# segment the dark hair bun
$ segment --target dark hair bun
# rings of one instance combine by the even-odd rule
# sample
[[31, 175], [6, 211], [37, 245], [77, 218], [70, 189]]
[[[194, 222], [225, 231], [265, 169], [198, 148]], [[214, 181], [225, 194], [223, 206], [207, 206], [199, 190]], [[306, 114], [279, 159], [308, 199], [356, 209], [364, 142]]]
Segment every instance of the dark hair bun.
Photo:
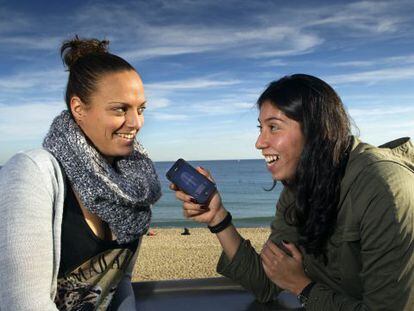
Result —
[[80, 39], [77, 34], [73, 39], [65, 41], [63, 43], [60, 50], [62, 60], [68, 69], [70, 70], [73, 64], [79, 59], [90, 54], [101, 54], [108, 53], [108, 49], [109, 41], [105, 40], [101, 41], [97, 39]]

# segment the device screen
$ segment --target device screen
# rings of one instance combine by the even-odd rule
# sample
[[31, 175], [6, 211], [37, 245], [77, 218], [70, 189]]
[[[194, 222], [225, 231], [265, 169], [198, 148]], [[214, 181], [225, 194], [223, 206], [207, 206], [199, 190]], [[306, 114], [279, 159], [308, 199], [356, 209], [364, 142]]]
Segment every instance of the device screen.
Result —
[[183, 159], [179, 159], [172, 167], [167, 173], [167, 178], [175, 184], [182, 190], [186, 193], [194, 197], [199, 203], [203, 204], [209, 199], [216, 189], [215, 184], [208, 179], [200, 173]]

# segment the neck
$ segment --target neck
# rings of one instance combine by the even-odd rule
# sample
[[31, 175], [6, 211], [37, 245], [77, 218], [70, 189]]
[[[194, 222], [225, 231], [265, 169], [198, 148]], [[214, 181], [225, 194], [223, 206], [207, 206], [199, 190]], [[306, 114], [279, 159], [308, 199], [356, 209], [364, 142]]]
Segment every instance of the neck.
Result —
[[115, 161], [115, 157], [108, 156], [104, 156], [103, 154], [103, 156], [108, 163], [112, 166], [113, 166]]

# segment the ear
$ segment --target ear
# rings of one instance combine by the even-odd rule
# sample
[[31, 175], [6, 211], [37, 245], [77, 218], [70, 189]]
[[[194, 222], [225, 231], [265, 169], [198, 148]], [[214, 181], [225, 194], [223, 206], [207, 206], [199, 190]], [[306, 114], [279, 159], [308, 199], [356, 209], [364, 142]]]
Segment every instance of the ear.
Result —
[[85, 114], [85, 105], [78, 96], [73, 96], [70, 101], [70, 108], [73, 116], [78, 123], [81, 122]]

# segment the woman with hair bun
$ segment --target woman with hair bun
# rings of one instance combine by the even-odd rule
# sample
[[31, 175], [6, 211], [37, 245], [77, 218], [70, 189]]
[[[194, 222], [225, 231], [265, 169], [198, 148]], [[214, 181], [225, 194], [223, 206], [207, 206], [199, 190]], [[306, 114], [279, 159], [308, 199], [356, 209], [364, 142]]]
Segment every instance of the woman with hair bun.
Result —
[[0, 245], [0, 310], [11, 310], [135, 310], [135, 302], [131, 284], [131, 274], [138, 252], [141, 237], [148, 231], [151, 215], [151, 207], [161, 196], [160, 184], [155, 169], [145, 150], [136, 138], [144, 123], [144, 111], [147, 105], [141, 78], [135, 69], [123, 59], [107, 51], [109, 42], [92, 39], [81, 39], [77, 37], [63, 43], [61, 49], [62, 58], [69, 72], [65, 98], [67, 109], [55, 118], [43, 142], [43, 148], [18, 153], [9, 160], [0, 171], [0, 213], [5, 221], [0, 227], [1, 240]]
[[[317, 77], [303, 74], [296, 74], [273, 81], [258, 99], [260, 132], [256, 144], [265, 159], [267, 168], [275, 182], [280, 181], [284, 187], [277, 204], [275, 217], [271, 225], [271, 233], [260, 254], [256, 253], [249, 241], [242, 238], [232, 223], [231, 215], [225, 208], [218, 193], [214, 195], [207, 207], [196, 204], [192, 198], [172, 185], [178, 199], [183, 201], [184, 215], [188, 218], [207, 224], [211, 232], [215, 233], [223, 248], [223, 252], [217, 267], [218, 272], [234, 280], [252, 292], [260, 302], [272, 301], [283, 289], [296, 295], [304, 308], [313, 311], [344, 310], [413, 310], [414, 304], [414, 147], [409, 138], [402, 138], [378, 147], [361, 142], [358, 138], [351, 135], [350, 122], [341, 100], [332, 87]], [[207, 172], [199, 168], [200, 172], [211, 178]]]

